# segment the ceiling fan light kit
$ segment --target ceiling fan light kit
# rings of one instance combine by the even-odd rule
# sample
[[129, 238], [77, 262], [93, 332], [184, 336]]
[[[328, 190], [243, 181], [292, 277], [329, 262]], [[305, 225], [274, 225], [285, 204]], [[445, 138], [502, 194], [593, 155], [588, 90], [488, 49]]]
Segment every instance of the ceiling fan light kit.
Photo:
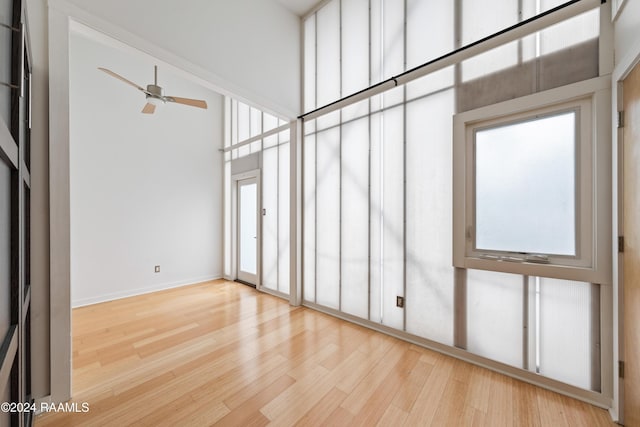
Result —
[[162, 87], [158, 86], [157, 81], [157, 66], [154, 66], [154, 84], [149, 84], [146, 89], [140, 86], [112, 71], [106, 68], [98, 67], [98, 69], [115, 78], [134, 87], [142, 92], [146, 94], [146, 104], [142, 110], [142, 113], [147, 114], [153, 114], [155, 111], [157, 106], [167, 102], [171, 102], [204, 109], [207, 109], [206, 101], [194, 99], [170, 96], [165, 96]]

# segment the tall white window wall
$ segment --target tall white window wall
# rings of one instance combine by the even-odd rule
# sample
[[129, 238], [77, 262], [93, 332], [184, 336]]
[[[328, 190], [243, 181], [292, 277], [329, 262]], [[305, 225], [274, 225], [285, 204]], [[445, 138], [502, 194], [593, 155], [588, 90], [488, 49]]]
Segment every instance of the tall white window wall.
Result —
[[[303, 159], [303, 290], [305, 303], [345, 313], [448, 346], [458, 346], [483, 357], [537, 373], [588, 390], [600, 391], [599, 315], [597, 286], [585, 283], [476, 270], [463, 271], [466, 277], [465, 306], [456, 306], [455, 270], [452, 266], [452, 116], [465, 110], [598, 76], [599, 9], [595, 9], [550, 28], [331, 113], [304, 122]], [[307, 113], [563, 3], [545, 0], [440, 1], [426, 0], [332, 0], [304, 21], [304, 108]], [[453, 338], [462, 321], [467, 339]], [[398, 296], [404, 299], [404, 307], [397, 307]]]
[[261, 276], [259, 281], [261, 288], [285, 295], [289, 295], [289, 202], [289, 146], [290, 134], [288, 122], [234, 99], [226, 98], [225, 157], [225, 277], [231, 277], [233, 270], [233, 252], [232, 190], [233, 186], [232, 171], [232, 164], [250, 156], [257, 157], [256, 164], [260, 171], [260, 234], [261, 251], [260, 268]]

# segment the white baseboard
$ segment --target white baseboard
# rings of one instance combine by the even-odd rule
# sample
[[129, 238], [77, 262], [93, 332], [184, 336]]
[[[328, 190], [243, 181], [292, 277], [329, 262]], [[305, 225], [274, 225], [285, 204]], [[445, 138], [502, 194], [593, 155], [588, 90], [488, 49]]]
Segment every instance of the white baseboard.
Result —
[[608, 411], [611, 418], [613, 422], [620, 424], [620, 421], [618, 411], [614, 408], [609, 408]]
[[87, 298], [83, 298], [72, 301], [72, 308], [76, 308], [114, 300], [135, 296], [163, 290], [201, 283], [222, 278], [222, 275], [218, 274], [211, 276], [206, 276], [188, 279], [175, 282], [156, 284], [156, 285], [139, 288], [130, 289], [123, 291], [105, 294]]

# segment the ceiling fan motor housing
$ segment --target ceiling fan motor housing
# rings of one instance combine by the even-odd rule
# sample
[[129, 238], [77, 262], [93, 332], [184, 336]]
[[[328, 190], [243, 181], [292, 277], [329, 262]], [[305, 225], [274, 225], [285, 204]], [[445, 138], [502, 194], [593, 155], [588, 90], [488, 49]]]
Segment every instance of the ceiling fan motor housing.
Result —
[[147, 91], [151, 96], [161, 98], [163, 97], [163, 91], [162, 87], [153, 84], [149, 84], [148, 86], [147, 84]]

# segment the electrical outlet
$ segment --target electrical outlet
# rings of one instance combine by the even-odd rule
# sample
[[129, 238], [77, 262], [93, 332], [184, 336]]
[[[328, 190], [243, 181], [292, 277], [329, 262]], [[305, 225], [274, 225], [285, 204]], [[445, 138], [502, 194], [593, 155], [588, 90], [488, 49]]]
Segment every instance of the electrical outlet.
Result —
[[396, 306], [401, 308], [404, 307], [404, 297], [400, 296], [397, 296], [396, 299]]
[[154, 271], [156, 272], [154, 273], [159, 273], [160, 271], [160, 265], [156, 265]]

